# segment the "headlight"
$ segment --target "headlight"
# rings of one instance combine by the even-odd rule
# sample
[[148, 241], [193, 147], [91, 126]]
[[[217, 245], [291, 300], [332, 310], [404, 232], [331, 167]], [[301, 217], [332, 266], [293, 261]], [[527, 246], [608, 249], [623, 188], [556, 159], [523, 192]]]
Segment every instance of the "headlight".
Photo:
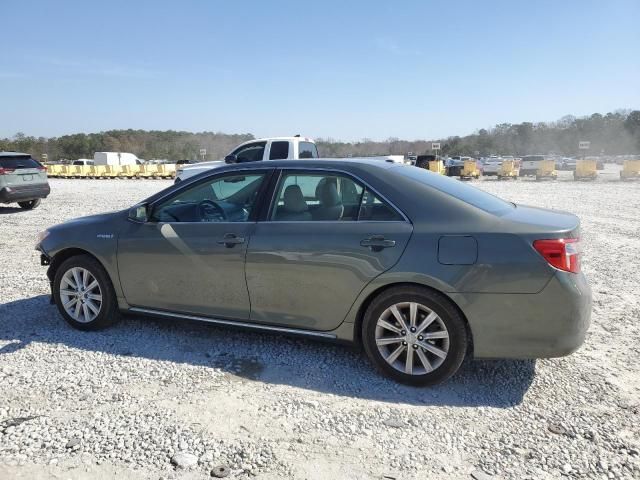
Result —
[[50, 233], [48, 230], [45, 230], [38, 233], [36, 239], [36, 246], [40, 245], [42, 241], [43, 241], [47, 238]]

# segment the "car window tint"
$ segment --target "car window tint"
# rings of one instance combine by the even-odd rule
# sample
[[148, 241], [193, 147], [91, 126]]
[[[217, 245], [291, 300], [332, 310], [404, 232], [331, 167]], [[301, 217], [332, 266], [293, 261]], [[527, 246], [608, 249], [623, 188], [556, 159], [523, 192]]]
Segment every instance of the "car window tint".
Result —
[[264, 155], [264, 151], [266, 146], [266, 142], [258, 142], [249, 144], [239, 148], [235, 151], [233, 153], [237, 158], [238, 163], [244, 162], [259, 161], [263, 159]]
[[289, 152], [289, 141], [274, 141], [271, 145], [269, 157], [270, 160], [287, 159]]
[[315, 144], [310, 142], [299, 142], [299, 158], [302, 159], [314, 158], [318, 158], [317, 148]]
[[505, 201], [497, 197], [465, 183], [442, 175], [435, 174], [424, 169], [411, 166], [394, 167], [394, 171], [426, 186], [434, 188], [487, 212], [496, 214], [505, 212], [514, 208], [513, 204]]
[[42, 165], [32, 158], [26, 155], [24, 156], [4, 156], [0, 157], [0, 167], [6, 169], [11, 170], [27, 168], [38, 168]]
[[361, 185], [349, 177], [333, 173], [290, 173], [284, 175], [280, 181], [277, 191], [276, 200], [271, 216], [271, 220], [282, 221], [357, 221], [362, 195], [364, 190]]
[[196, 185], [181, 192], [154, 208], [152, 220], [160, 222], [243, 222], [248, 220], [255, 203], [258, 191], [265, 174], [234, 174], [221, 177]]
[[375, 193], [368, 189], [366, 189], [363, 196], [359, 212], [358, 220], [363, 221], [402, 221], [403, 217], [392, 207], [378, 197]]

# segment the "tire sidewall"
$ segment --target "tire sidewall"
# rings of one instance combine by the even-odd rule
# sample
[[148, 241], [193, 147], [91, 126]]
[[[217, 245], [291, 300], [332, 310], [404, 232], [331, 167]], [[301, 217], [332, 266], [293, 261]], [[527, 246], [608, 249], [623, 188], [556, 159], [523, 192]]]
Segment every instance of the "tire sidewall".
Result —
[[[53, 287], [52, 292], [55, 303], [60, 313], [69, 324], [73, 327], [82, 330], [96, 330], [108, 327], [117, 320], [117, 302], [111, 281], [103, 267], [94, 259], [85, 255], [72, 257], [66, 260], [57, 268], [53, 283]], [[88, 270], [98, 282], [102, 297], [102, 302], [101, 309], [97, 317], [90, 322], [83, 323], [77, 321], [66, 312], [63, 306], [60, 294], [60, 285], [62, 278], [67, 271], [75, 267], [79, 267]]]
[[[468, 342], [466, 327], [460, 314], [454, 306], [443, 296], [434, 292], [413, 288], [404, 289], [400, 288], [385, 292], [373, 301], [366, 312], [363, 323], [362, 340], [365, 351], [374, 364], [382, 373], [399, 382], [415, 386], [423, 386], [437, 384], [449, 378], [458, 370], [466, 354]], [[397, 370], [387, 363], [378, 350], [375, 340], [375, 332], [377, 321], [384, 311], [392, 305], [404, 302], [414, 302], [419, 303], [435, 312], [444, 323], [448, 331], [450, 344], [448, 354], [443, 363], [432, 372], [421, 375], [409, 375]]]

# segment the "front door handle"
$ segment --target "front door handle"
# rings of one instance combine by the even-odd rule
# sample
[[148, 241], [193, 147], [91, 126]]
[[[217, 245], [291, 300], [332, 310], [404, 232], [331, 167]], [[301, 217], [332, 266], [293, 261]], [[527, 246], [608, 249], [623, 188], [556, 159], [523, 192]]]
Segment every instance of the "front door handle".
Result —
[[228, 248], [231, 248], [238, 244], [243, 244], [246, 240], [242, 237], [240, 237], [233, 233], [229, 233], [225, 234], [222, 240], [217, 241], [217, 244], [224, 245]]
[[360, 243], [361, 246], [370, 248], [371, 251], [378, 252], [386, 248], [394, 247], [396, 244], [395, 240], [391, 240], [387, 239], [382, 235], [374, 235], [362, 240]]

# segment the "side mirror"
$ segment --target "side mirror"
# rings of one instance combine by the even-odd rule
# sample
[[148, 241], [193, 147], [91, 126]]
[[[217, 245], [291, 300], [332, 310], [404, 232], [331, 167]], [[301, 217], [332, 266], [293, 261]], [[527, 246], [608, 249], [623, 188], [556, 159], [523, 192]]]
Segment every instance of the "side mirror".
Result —
[[233, 164], [238, 162], [237, 156], [233, 154], [232, 154], [225, 156], [224, 161], [225, 159], [225, 163], [229, 164]]
[[147, 211], [149, 206], [145, 203], [134, 206], [130, 209], [128, 214], [128, 218], [133, 221], [140, 223], [144, 223], [148, 221], [148, 215]]

